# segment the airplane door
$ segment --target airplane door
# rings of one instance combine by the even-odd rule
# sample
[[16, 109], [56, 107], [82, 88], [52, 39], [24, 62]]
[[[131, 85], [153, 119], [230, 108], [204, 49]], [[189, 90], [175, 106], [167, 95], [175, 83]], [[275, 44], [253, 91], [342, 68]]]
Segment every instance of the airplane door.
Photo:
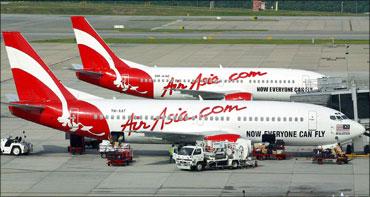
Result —
[[317, 128], [317, 113], [314, 111], [309, 111], [308, 116], [308, 130], [316, 130]]
[[302, 77], [302, 81], [303, 87], [309, 87], [310, 86], [309, 81], [309, 76], [307, 75], [303, 75]]

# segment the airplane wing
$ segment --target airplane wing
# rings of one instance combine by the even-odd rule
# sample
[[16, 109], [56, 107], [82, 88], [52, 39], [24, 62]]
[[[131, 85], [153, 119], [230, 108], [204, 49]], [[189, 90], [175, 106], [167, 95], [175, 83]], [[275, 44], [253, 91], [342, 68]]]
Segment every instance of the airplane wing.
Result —
[[72, 64], [72, 66], [71, 70], [75, 71], [80, 74], [84, 75], [88, 75], [95, 78], [98, 78], [102, 77], [103, 74], [100, 72], [92, 71], [84, 69], [83, 69], [82, 65], [78, 64]]
[[194, 143], [198, 140], [202, 140], [206, 137], [212, 136], [212, 138], [216, 138], [218, 139], [223, 138], [231, 140], [229, 139], [232, 135], [233, 137], [237, 136], [241, 137], [240, 136], [239, 134], [227, 132], [219, 130], [220, 131], [209, 131], [189, 132], [167, 132], [158, 131], [160, 132], [152, 131], [134, 131], [137, 133], [143, 133], [146, 137], [150, 137], [161, 138], [161, 139], [170, 143]]
[[[237, 91], [239, 90], [221, 92], [205, 91], [197, 90], [179, 89], [173, 89], [173, 91], [177, 91], [181, 93], [182, 94], [186, 94], [194, 97], [194, 98], [206, 100], [219, 100], [226, 99], [224, 98], [228, 95], [240, 93], [243, 91]], [[235, 99], [235, 100], [247, 100], [251, 100], [251, 96], [246, 96], [249, 98], [243, 98]], [[229, 100], [234, 100], [233, 98]], [[244, 94], [248, 94], [250, 93], [246, 93]], [[236, 95], [239, 96], [241, 95]]]

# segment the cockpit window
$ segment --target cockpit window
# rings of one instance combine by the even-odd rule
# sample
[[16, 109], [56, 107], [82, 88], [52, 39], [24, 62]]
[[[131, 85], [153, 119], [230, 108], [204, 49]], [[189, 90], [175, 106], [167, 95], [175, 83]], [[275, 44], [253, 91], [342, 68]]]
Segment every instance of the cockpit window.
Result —
[[335, 117], [339, 120], [342, 120], [342, 117], [341, 116], [337, 116]]
[[344, 115], [343, 114], [342, 119], [348, 119], [348, 117]]
[[335, 116], [330, 116], [331, 121], [332, 120], [336, 120]]

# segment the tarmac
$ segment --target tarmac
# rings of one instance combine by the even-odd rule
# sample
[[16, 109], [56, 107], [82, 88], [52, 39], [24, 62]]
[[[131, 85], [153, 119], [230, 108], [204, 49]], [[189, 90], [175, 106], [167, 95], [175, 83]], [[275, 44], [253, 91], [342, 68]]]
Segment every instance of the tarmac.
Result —
[[[207, 195], [212, 196], [243, 196], [243, 189], [246, 196], [338, 196], [342, 194], [346, 196], [369, 196], [369, 158], [356, 158], [347, 165], [326, 164], [322, 165], [313, 164], [309, 157], [299, 157], [281, 161], [260, 161], [258, 168], [193, 172], [178, 170], [174, 164], [169, 164], [167, 153], [168, 145], [133, 144], [135, 162], [125, 167], [109, 167], [95, 150], [89, 150], [83, 155], [70, 155], [67, 151], [68, 142], [62, 132], [19, 119], [11, 115], [5, 105], [1, 105], [1, 138], [8, 135], [17, 136], [25, 129], [28, 140], [34, 144], [34, 151], [31, 155], [16, 157], [1, 154], [1, 195], [44, 195], [89, 195], [94, 196], [111, 195], [144, 196], [142, 195], [173, 196]], [[350, 45], [348, 56], [344, 45], [231, 45], [141, 44], [112, 44], [111, 46], [118, 56], [149, 66], [178, 66], [217, 67], [221, 64], [225, 67], [278, 67], [303, 69], [315, 71], [331, 76], [340, 76], [355, 79], [365, 85], [369, 83], [369, 47], [365, 45]], [[72, 63], [81, 63], [76, 44], [41, 44], [31, 43], [36, 50], [56, 75], [66, 86], [107, 98], [139, 99], [94, 86], [78, 80], [70, 69]], [[17, 29], [25, 33], [28, 39], [38, 39], [37, 28], [46, 34], [69, 32], [67, 36], [72, 36], [69, 22], [65, 16], [47, 16], [1, 15], [2, 31]], [[3, 41], [1, 41], [1, 102], [6, 102], [5, 95], [16, 91], [4, 47]], [[103, 21], [117, 17], [103, 16], [88, 16], [98, 21], [89, 21], [96, 26], [103, 25]], [[340, 18], [323, 17], [323, 20], [348, 20]], [[300, 21], [300, 17], [287, 18], [283, 20]], [[299, 152], [307, 147], [295, 147]], [[51, 22], [56, 18], [65, 21], [64, 25], [58, 20]], [[35, 17], [44, 18], [40, 21], [34, 21]]]

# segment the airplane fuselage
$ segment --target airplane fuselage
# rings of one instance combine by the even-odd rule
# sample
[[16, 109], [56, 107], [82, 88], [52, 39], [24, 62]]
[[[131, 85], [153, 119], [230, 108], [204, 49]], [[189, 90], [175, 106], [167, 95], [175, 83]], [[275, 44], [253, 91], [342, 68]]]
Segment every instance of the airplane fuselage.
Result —
[[[92, 113], [87, 109], [76, 106], [69, 106], [70, 112], [76, 122], [87, 127], [92, 126], [88, 133], [77, 128], [75, 132], [81, 135], [105, 140], [110, 132], [124, 132], [126, 141], [130, 142], [151, 143], [171, 143], [175, 141], [157, 140], [146, 136], [151, 133], [155, 136], [166, 136], [166, 134], [187, 135], [187, 134], [204, 135], [219, 133], [225, 133], [238, 134], [244, 138], [250, 139], [254, 142], [261, 142], [263, 133], [274, 133], [278, 139], [283, 139], [287, 145], [305, 145], [309, 146], [330, 144], [351, 139], [356, 135], [357, 123], [348, 119], [329, 119], [334, 116], [344, 116], [337, 111], [320, 106], [310, 104], [269, 101], [183, 101], [173, 100], [165, 101], [143, 100], [85, 100], [101, 112]], [[99, 121], [106, 122], [108, 128], [102, 130], [102, 126], [96, 128], [91, 124]], [[57, 117], [50, 117], [50, 112], [48, 118], [34, 119], [38, 121], [57, 119]], [[51, 123], [38, 122], [47, 126], [55, 127]], [[342, 125], [351, 125], [346, 129], [342, 130]], [[59, 125], [56, 129], [63, 130]]]

